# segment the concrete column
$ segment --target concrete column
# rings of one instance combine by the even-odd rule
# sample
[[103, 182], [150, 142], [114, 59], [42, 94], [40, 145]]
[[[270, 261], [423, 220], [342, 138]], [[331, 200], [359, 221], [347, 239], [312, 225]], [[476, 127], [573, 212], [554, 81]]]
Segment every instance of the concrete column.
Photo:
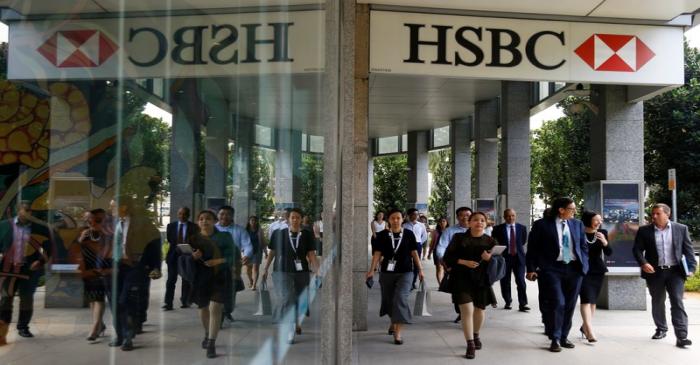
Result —
[[301, 131], [288, 129], [277, 129], [277, 141], [278, 145], [275, 168], [275, 205], [276, 209], [281, 209], [298, 206], [301, 188], [301, 152], [302, 135]]
[[170, 161], [170, 172], [172, 179], [170, 190], [170, 216], [175, 218], [178, 208], [187, 205], [194, 213], [199, 206], [195, 206], [195, 194], [200, 191], [199, 182], [199, 165], [200, 127], [207, 118], [204, 108], [196, 108], [191, 101], [194, 96], [199, 101], [196, 80], [185, 80], [172, 87], [176, 89], [172, 97], [173, 122], [172, 127], [172, 137]]
[[643, 102], [627, 103], [625, 86], [603, 85], [593, 87], [594, 93], [592, 101], [599, 109], [598, 114], [591, 122], [591, 180], [644, 180], [644, 139]]
[[451, 121], [450, 137], [451, 141], [452, 181], [451, 189], [453, 202], [451, 211], [448, 211], [448, 216], [452, 217], [451, 224], [454, 224], [454, 210], [463, 206], [471, 207], [472, 203], [471, 191], [472, 165], [471, 145], [472, 131], [472, 117], [465, 119]]
[[428, 148], [427, 131], [410, 131], [408, 134], [408, 177], [407, 208], [415, 208], [423, 213], [427, 213], [429, 192]]
[[[613, 85], [597, 85], [592, 88], [591, 102], [598, 107], [598, 112], [591, 122], [590, 130], [591, 154], [591, 177], [592, 181], [605, 180], [627, 180], [644, 182], [644, 133], [643, 102], [627, 103], [626, 87]], [[646, 310], [646, 285], [637, 273], [618, 274], [610, 275], [606, 276], [598, 303], [598, 307], [616, 310]], [[611, 243], [614, 247], [615, 239]]]
[[489, 100], [476, 102], [475, 121], [474, 130], [475, 134], [476, 160], [475, 166], [476, 178], [476, 198], [494, 199], [498, 193], [498, 139], [497, 130], [499, 119], [499, 106], [498, 99], [493, 99]]
[[517, 212], [517, 222], [528, 227], [530, 223], [531, 202], [530, 187], [531, 176], [530, 161], [530, 143], [529, 139], [530, 125], [529, 121], [530, 115], [530, 82], [517, 82], [503, 81], [501, 93], [503, 107], [501, 125], [502, 131], [501, 193], [506, 195], [506, 205]]
[[234, 220], [237, 224], [244, 225], [251, 214], [256, 214], [255, 208], [251, 199], [250, 182], [250, 176], [252, 149], [255, 141], [255, 125], [253, 120], [239, 117], [235, 115], [231, 116], [234, 144], [233, 157], [234, 159], [232, 172], [233, 176], [233, 206], [235, 210]]
[[228, 145], [230, 133], [230, 120], [228, 104], [224, 99], [211, 99], [206, 101], [209, 107], [210, 115], [206, 125], [205, 147], [205, 176], [204, 189], [206, 198], [221, 198], [225, 197], [228, 150]]

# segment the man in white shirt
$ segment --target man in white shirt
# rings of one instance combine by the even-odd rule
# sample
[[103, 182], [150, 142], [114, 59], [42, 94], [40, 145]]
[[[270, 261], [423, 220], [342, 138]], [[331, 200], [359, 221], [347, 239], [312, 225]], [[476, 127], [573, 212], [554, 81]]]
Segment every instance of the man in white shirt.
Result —
[[[416, 240], [418, 244], [418, 252], [422, 252], [422, 246], [427, 242], [428, 236], [426, 226], [418, 220], [418, 209], [412, 208], [408, 210], [406, 215], [408, 219], [403, 225], [403, 228], [410, 230], [415, 234]], [[418, 276], [418, 268], [414, 268], [414, 276], [413, 280], [412, 289], [417, 289], [415, 284]]]
[[287, 208], [277, 213], [278, 219], [270, 224], [268, 228], [268, 241], [271, 240], [273, 234], [276, 230], [288, 228], [288, 224], [287, 222], [289, 215], [290, 210], [291, 209]]
[[224, 301], [224, 312], [222, 320], [234, 321], [232, 314], [235, 306], [236, 294], [236, 289], [235, 287], [236, 281], [240, 280], [240, 274], [241, 266], [246, 264], [249, 257], [253, 256], [253, 247], [248, 232], [242, 227], [234, 223], [233, 219], [235, 211], [233, 207], [227, 205], [220, 208], [218, 212], [218, 222], [215, 226], [219, 231], [226, 232], [230, 234], [236, 247], [234, 249], [239, 250], [242, 254], [241, 262], [234, 263], [231, 272], [226, 277], [226, 291]]

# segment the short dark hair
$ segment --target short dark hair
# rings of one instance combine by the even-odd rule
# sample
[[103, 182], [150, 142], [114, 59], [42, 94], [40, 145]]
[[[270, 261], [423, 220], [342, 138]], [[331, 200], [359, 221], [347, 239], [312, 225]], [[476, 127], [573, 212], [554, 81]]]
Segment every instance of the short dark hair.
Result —
[[455, 211], [455, 215], [459, 215], [460, 212], [465, 211], [470, 211], [468, 212], [473, 213], [473, 210], [471, 208], [462, 206], [464, 207], [460, 207]]
[[469, 218], [470, 223], [475, 217], [479, 215], [483, 216], [486, 221], [490, 220], [489, 219], [487, 215], [484, 212], [479, 211], [473, 212]]
[[587, 210], [582, 213], [582, 221], [585, 227], [592, 227], [592, 220], [596, 215], [600, 215], [596, 212]]
[[568, 197], [559, 197], [554, 200], [552, 204], [552, 217], [557, 217], [559, 214], [559, 209], [562, 208], [567, 208], [570, 204], [574, 203], [573, 199], [572, 199]]
[[387, 219], [388, 218], [392, 215], [396, 213], [400, 213], [403, 218], [403, 211], [399, 209], [395, 208], [391, 208], [393, 209], [390, 209], [387, 215]]
[[291, 215], [291, 213], [296, 213], [298, 214], [303, 218], [304, 215], [302, 210], [300, 208], [296, 208], [297, 207], [293, 208], [289, 208], [289, 215]]
[[406, 214], [407, 216], [412, 214], [419, 211], [415, 208], [409, 208], [406, 212]]
[[92, 215], [99, 214], [104, 214], [107, 212], [103, 209], [101, 208], [98, 208], [90, 210], [90, 214], [94, 214]]
[[235, 214], [235, 210], [232, 206], [228, 205], [224, 205], [219, 208], [219, 211], [223, 210], [227, 210], [231, 212], [232, 215]]
[[183, 206], [179, 209], [182, 209], [185, 213], [187, 217], [189, 217], [191, 212], [189, 207], [185, 206]]

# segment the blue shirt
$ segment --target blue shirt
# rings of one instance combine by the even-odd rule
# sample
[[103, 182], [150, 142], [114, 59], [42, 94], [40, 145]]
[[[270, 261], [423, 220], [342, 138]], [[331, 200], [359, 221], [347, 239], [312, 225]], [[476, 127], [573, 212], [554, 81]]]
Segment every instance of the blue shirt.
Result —
[[219, 224], [215, 224], [216, 228], [222, 232], [226, 232], [230, 234], [233, 240], [234, 244], [239, 250], [243, 251], [243, 256], [248, 257], [252, 257], [253, 253], [253, 248], [252, 244], [250, 240], [250, 236], [246, 230], [242, 227], [235, 224], [230, 225], [225, 227]]
[[467, 232], [468, 228], [465, 228], [458, 225], [454, 225], [447, 228], [441, 235], [437, 246], [435, 250], [435, 253], [440, 260], [442, 259], [447, 248], [454, 235], [458, 233], [463, 233]]

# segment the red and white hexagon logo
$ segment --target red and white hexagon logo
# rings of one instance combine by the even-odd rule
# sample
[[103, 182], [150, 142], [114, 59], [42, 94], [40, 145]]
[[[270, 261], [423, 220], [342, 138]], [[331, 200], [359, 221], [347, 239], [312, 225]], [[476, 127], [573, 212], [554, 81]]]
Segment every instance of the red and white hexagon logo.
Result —
[[640, 69], [650, 60], [656, 55], [643, 41], [636, 36], [632, 35], [606, 34], [594, 34], [576, 48], [574, 52], [593, 69], [599, 71], [635, 72]]
[[36, 50], [54, 65], [60, 68], [89, 67], [96, 67], [101, 65], [118, 50], [118, 46], [102, 32], [97, 30], [67, 30], [56, 32]]

